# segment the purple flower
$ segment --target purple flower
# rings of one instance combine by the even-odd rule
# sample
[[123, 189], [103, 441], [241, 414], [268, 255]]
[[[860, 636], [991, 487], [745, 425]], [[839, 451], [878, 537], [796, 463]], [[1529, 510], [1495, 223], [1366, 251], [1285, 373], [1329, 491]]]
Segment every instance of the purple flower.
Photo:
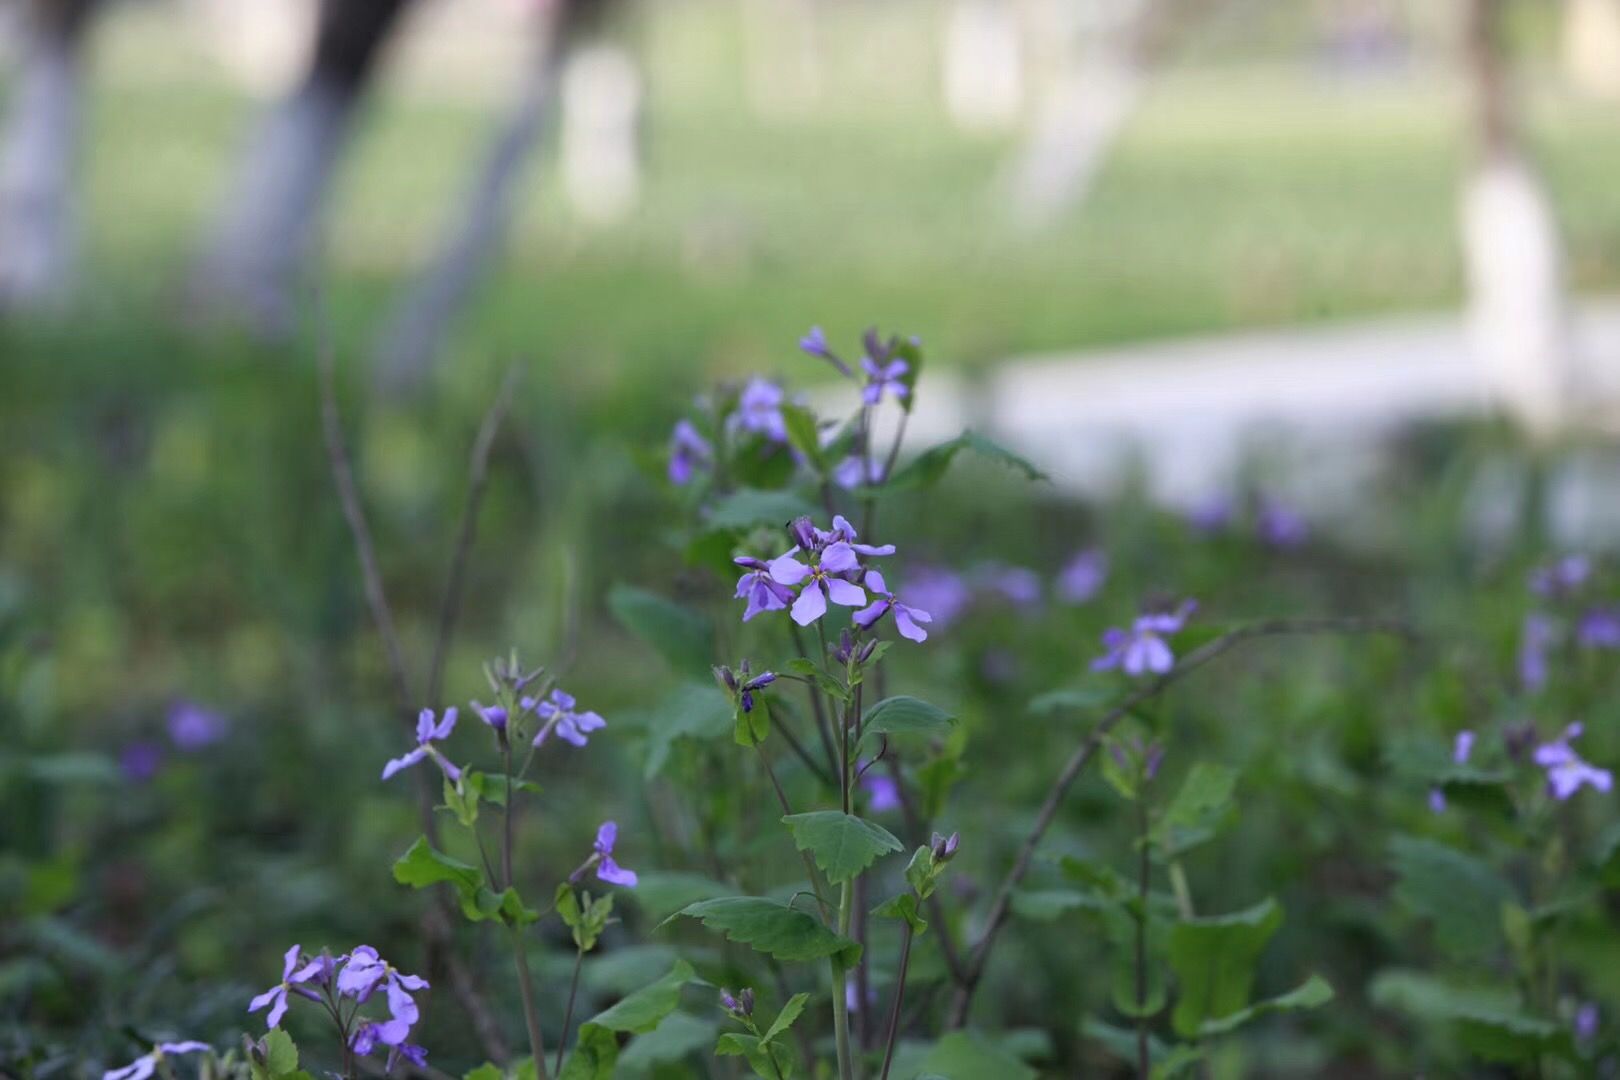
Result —
[[1545, 687], [1548, 677], [1548, 649], [1556, 640], [1556, 626], [1548, 616], [1536, 612], [1526, 616], [1523, 624], [1518, 661], [1521, 684], [1527, 692], [1536, 693]]
[[[478, 715], [481, 721], [498, 733], [503, 734], [507, 731], [509, 722], [508, 712], [504, 707], [496, 706], [485, 706], [476, 700], [472, 700], [470, 704], [471, 709]], [[524, 709], [532, 708], [531, 699], [524, 698]]]
[[1188, 524], [1198, 533], [1209, 535], [1225, 531], [1229, 526], [1234, 515], [1234, 509], [1231, 499], [1223, 494], [1215, 493], [1201, 499], [1187, 513]]
[[206, 1052], [212, 1049], [208, 1044], [198, 1041], [180, 1041], [156, 1043], [150, 1053], [121, 1068], [105, 1071], [102, 1080], [146, 1080], [154, 1074], [158, 1062], [167, 1056], [198, 1052]]
[[436, 723], [433, 711], [425, 708], [420, 711], [416, 728], [417, 746], [405, 755], [387, 762], [380, 778], [385, 780], [428, 757], [432, 758], [452, 782], [460, 781], [460, 769], [447, 759], [435, 744], [448, 738], [454, 729], [459, 711], [453, 706], [444, 711], [443, 718]]
[[770, 576], [779, 586], [803, 586], [791, 608], [791, 618], [801, 626], [809, 626], [825, 614], [829, 601], [847, 607], [858, 607], [866, 603], [868, 597], [859, 586], [839, 575], [859, 572], [860, 566], [854, 547], [846, 541], [839, 540], [825, 546], [813, 560], [813, 564], [804, 563], [793, 557], [797, 548], [770, 563]]
[[847, 490], [854, 490], [864, 486], [874, 486], [882, 482], [884, 470], [883, 464], [875, 459], [868, 462], [859, 454], [850, 454], [832, 469], [832, 481], [841, 488]]
[[893, 555], [896, 549], [894, 544], [874, 545], [858, 543], [858, 535], [849, 521], [841, 515], [835, 514], [832, 519], [832, 530], [814, 530], [818, 546], [823, 547], [839, 541], [847, 543], [856, 554], [865, 557], [879, 557]]
[[1080, 604], [1090, 601], [1100, 592], [1108, 577], [1109, 563], [1106, 553], [1098, 548], [1089, 548], [1077, 553], [1061, 573], [1058, 581], [1057, 592], [1062, 601], [1072, 604]]
[[807, 355], [828, 361], [845, 377], [853, 377], [854, 373], [832, 350], [821, 326], [812, 326], [798, 342], [799, 349]]
[[913, 568], [907, 573], [907, 596], [933, 615], [935, 629], [943, 629], [957, 618], [970, 603], [972, 595], [971, 590], [961, 576], [946, 568], [922, 566]]
[[743, 431], [763, 435], [774, 442], [787, 442], [787, 434], [781, 407], [786, 397], [780, 386], [761, 377], [754, 377], [747, 383], [739, 394], [737, 411], [733, 414], [732, 422]]
[[545, 722], [533, 740], [533, 746], [541, 746], [553, 728], [560, 738], [579, 748], [587, 745], [587, 734], [605, 727], [605, 720], [593, 711], [575, 712], [576, 698], [560, 689], [554, 689], [546, 699], [537, 703], [526, 697], [522, 703], [525, 709], [535, 709], [539, 717]]
[[356, 1030], [351, 1040], [351, 1047], [360, 1056], [369, 1055], [380, 1046], [386, 1046], [393, 1050], [406, 1045], [405, 1041], [409, 1036], [412, 1024], [393, 1018], [383, 1021], [369, 1020], [363, 1023]]
[[1014, 606], [1027, 609], [1036, 607], [1040, 602], [1042, 595], [1042, 581], [1035, 571], [1024, 567], [989, 564], [980, 569], [986, 586]]
[[125, 745], [119, 753], [119, 768], [126, 781], [139, 784], [149, 782], [159, 770], [163, 762], [163, 752], [161, 747], [152, 741], [138, 740]]
[[1591, 561], [1587, 556], [1580, 554], [1570, 554], [1562, 557], [1549, 564], [1534, 569], [1529, 576], [1529, 586], [1532, 592], [1545, 598], [1556, 598], [1572, 595], [1586, 583], [1591, 573]]
[[1256, 526], [1262, 542], [1276, 549], [1289, 549], [1298, 547], [1308, 541], [1310, 529], [1304, 517], [1290, 507], [1274, 499], [1263, 499], [1257, 515]]
[[351, 997], [363, 1005], [381, 984], [385, 987], [391, 1014], [396, 1021], [403, 1021], [407, 1027], [416, 1022], [419, 1011], [407, 992], [429, 988], [429, 983], [418, 976], [403, 974], [381, 958], [373, 947], [362, 945], [353, 950], [341, 972], [337, 975], [337, 989], [340, 994]]
[[884, 362], [869, 355], [862, 357], [861, 366], [867, 377], [867, 382], [862, 391], [863, 402], [871, 407], [879, 404], [886, 390], [898, 400], [903, 400], [909, 395], [909, 388], [903, 380], [910, 370], [910, 366], [903, 358]]
[[874, 813], [882, 813], [900, 808], [902, 804], [898, 784], [892, 776], [869, 769], [860, 775], [860, 784], [868, 794], [868, 811]]
[[734, 598], [746, 598], [748, 603], [743, 616], [744, 623], [763, 612], [786, 609], [793, 598], [792, 590], [775, 581], [770, 572], [769, 564], [753, 557], [739, 556], [733, 560], [738, 565], [744, 567], [746, 571], [738, 580]]
[[313, 981], [320, 981], [323, 974], [330, 975], [330, 962], [316, 957], [300, 967], [301, 947], [295, 944], [284, 954], [283, 980], [276, 986], [255, 997], [249, 1005], [248, 1012], [256, 1012], [269, 1004], [270, 1010], [266, 1017], [266, 1028], [277, 1028], [289, 1007], [288, 996], [290, 991], [318, 1001], [318, 996], [301, 985]]
[[1546, 770], [1549, 790], [1553, 797], [1561, 801], [1567, 800], [1585, 784], [1597, 791], [1607, 794], [1612, 788], [1612, 774], [1607, 770], [1595, 767], [1581, 759], [1568, 744], [1583, 733], [1583, 724], [1571, 723], [1557, 740], [1537, 746], [1534, 756], [1535, 763]]
[[[1458, 732], [1454, 739], [1452, 759], [1454, 764], [1462, 765], [1468, 762], [1476, 740], [1475, 732], [1466, 729]], [[1447, 802], [1443, 790], [1437, 786], [1431, 788], [1429, 794], [1429, 804], [1431, 811], [1438, 814], [1446, 810]]]
[[902, 603], [888, 590], [882, 574], [876, 570], [869, 570], [865, 578], [866, 586], [880, 597], [876, 602], [856, 612], [853, 616], [854, 624], [868, 630], [885, 614], [892, 610], [898, 632], [907, 639], [920, 643], [927, 639], [928, 633], [918, 623], [932, 623], [932, 615], [925, 611]]
[[391, 1048], [385, 1067], [385, 1072], [391, 1074], [401, 1058], [407, 1059], [418, 1066], [425, 1065], [428, 1054], [425, 1048], [418, 1045], [403, 1042]]
[[1093, 671], [1120, 669], [1130, 676], [1167, 673], [1174, 665], [1174, 656], [1165, 638], [1182, 630], [1188, 617], [1196, 610], [1196, 601], [1186, 600], [1174, 611], [1145, 614], [1137, 618], [1130, 630], [1111, 628], [1105, 632], [1102, 639], [1107, 652], [1092, 662]]
[[1596, 1002], [1586, 1002], [1581, 1005], [1577, 1011], [1574, 1020], [1574, 1032], [1577, 1042], [1588, 1043], [1595, 1039], [1599, 1031], [1600, 1025], [1600, 1011]]
[[689, 484], [698, 468], [706, 469], [712, 464], [713, 450], [711, 445], [689, 420], [681, 419], [675, 424], [671, 436], [667, 475], [670, 482], [678, 486]]
[[1620, 649], [1620, 608], [1611, 606], [1591, 609], [1584, 613], [1577, 626], [1577, 640], [1582, 647], [1590, 649]]
[[744, 988], [734, 995], [727, 988], [722, 988], [720, 992], [721, 1003], [728, 1011], [736, 1015], [745, 1017], [752, 1015], [755, 1005], [755, 995], [751, 988]]
[[749, 661], [745, 658], [740, 664], [736, 672], [725, 666], [714, 667], [712, 670], [721, 688], [736, 700], [744, 713], [752, 712], [755, 706], [754, 693], [775, 682], [778, 677], [775, 673], [767, 671], [757, 676], [752, 676]]
[[596, 858], [596, 873], [598, 878], [605, 882], [626, 887], [635, 887], [637, 883], [637, 874], [633, 871], [619, 866], [612, 857], [617, 837], [617, 824], [611, 820], [600, 825], [593, 847]]
[[168, 714], [167, 725], [169, 736], [176, 748], [184, 752], [195, 752], [221, 741], [227, 733], [227, 723], [222, 715], [192, 702], [181, 702], [173, 706]]

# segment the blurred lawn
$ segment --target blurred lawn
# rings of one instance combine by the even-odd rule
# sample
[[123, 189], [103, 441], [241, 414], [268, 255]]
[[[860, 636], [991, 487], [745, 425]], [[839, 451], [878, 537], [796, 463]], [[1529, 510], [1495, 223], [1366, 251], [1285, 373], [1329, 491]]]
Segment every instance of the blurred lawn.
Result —
[[[1272, 43], [1289, 61], [1225, 57], [1245, 24], [1225, 19], [1189, 64], [1158, 78], [1082, 209], [1033, 238], [1015, 234], [995, 200], [997, 174], [1015, 145], [1013, 137], [967, 137], [949, 125], [938, 96], [938, 4], [829, 5], [821, 23], [826, 89], [810, 109], [770, 117], [749, 106], [737, 4], [706, 2], [648, 5], [631, 32], [649, 61], [648, 180], [641, 212], [624, 226], [594, 231], [570, 219], [553, 167], [543, 167], [528, 184], [517, 239], [456, 340], [460, 353], [528, 350], [589, 398], [638, 373], [679, 371], [681, 382], [791, 362], [789, 343], [812, 320], [846, 332], [875, 320], [925, 334], [946, 362], [984, 361], [1007, 353], [1452, 305], [1461, 294], [1453, 201], [1464, 154], [1461, 88], [1430, 63], [1380, 77], [1342, 78], [1314, 68], [1308, 43]], [[138, 303], [169, 287], [197, 240], [256, 110], [191, 43], [173, 41], [169, 11], [130, 7], [101, 27], [89, 151], [92, 262], [98, 296], [135, 294]], [[500, 112], [490, 95], [451, 85], [430, 97], [417, 77], [380, 94], [344, 170], [329, 220], [330, 293], [351, 342], [368, 341], [400, 278], [424, 259]], [[1620, 203], [1611, 193], [1620, 158], [1620, 119], [1610, 107], [1570, 99], [1550, 72], [1532, 73], [1529, 111], [1535, 148], [1552, 181], [1579, 289], [1620, 286]]]

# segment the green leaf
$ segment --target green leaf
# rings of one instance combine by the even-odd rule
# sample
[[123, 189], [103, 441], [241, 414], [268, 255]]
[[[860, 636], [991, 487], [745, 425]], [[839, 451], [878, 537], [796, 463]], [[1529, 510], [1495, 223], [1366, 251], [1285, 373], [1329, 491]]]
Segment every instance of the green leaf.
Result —
[[[443, 780], [444, 807], [451, 811], [462, 826], [471, 828], [477, 819], [479, 804], [479, 782], [466, 783], [459, 787], [446, 776]], [[482, 780], [482, 774], [464, 773], [464, 780], [476, 777], [478, 782]]]
[[1176, 858], [1214, 836], [1224, 819], [1229, 821], [1237, 775], [1235, 771], [1222, 765], [1200, 762], [1193, 766], [1176, 795], [1167, 807], [1155, 830], [1155, 839], [1166, 859]]
[[740, 746], [751, 748], [765, 741], [770, 731], [769, 703], [763, 694], [756, 692], [754, 698], [754, 708], [747, 712], [743, 711], [739, 703], [735, 710], [734, 717], [733, 738], [735, 743]]
[[1305, 983], [1282, 995], [1255, 1003], [1226, 1016], [1204, 1021], [1198, 1034], [1205, 1037], [1225, 1034], [1268, 1013], [1298, 1011], [1316, 1008], [1331, 1002], [1336, 997], [1330, 985], [1319, 976], [1313, 974]]
[[733, 887], [699, 874], [675, 871], [648, 871], [638, 874], [638, 886], [630, 893], [630, 897], [650, 919], [657, 923], [664, 922], [687, 906], [698, 901], [723, 897], [730, 893]]
[[809, 851], [832, 884], [841, 884], [859, 875], [881, 855], [903, 850], [901, 842], [881, 826], [838, 811], [816, 811], [786, 816], [782, 820], [788, 827], [799, 850]]
[[636, 991], [594, 1017], [589, 1022], [610, 1030], [635, 1034], [651, 1031], [678, 1006], [681, 989], [693, 978], [695, 971], [686, 960], [677, 960], [671, 970], [657, 981]]
[[862, 731], [867, 735], [881, 734], [894, 736], [907, 735], [945, 735], [956, 725], [956, 718], [937, 706], [917, 698], [903, 695], [884, 699], [866, 711]]
[[265, 1065], [254, 1070], [271, 1080], [280, 1080], [297, 1072], [299, 1068], [299, 1052], [291, 1036], [284, 1030], [277, 1028], [269, 1031], [261, 1041], [266, 1057]]
[[608, 608], [618, 622], [660, 654], [675, 670], [707, 677], [715, 655], [715, 637], [712, 622], [707, 618], [648, 591], [621, 583], [613, 586], [607, 598]]
[[510, 887], [498, 895], [485, 885], [482, 870], [445, 855], [432, 848], [425, 837], [420, 837], [394, 864], [393, 871], [396, 882], [416, 888], [422, 888], [441, 883], [449, 884], [456, 892], [464, 916], [474, 922], [499, 918], [519, 926], [538, 920], [538, 914], [525, 906], [516, 890]]
[[716, 528], [743, 530], [761, 526], [783, 527], [796, 517], [811, 515], [817, 511], [814, 505], [792, 492], [743, 488], [733, 492], [717, 501], [706, 516], [709, 525]]
[[1026, 459], [1008, 450], [991, 440], [970, 430], [953, 439], [926, 450], [896, 472], [884, 486], [884, 491], [899, 491], [931, 487], [943, 477], [958, 453], [967, 450], [993, 463], [1004, 466], [1023, 475], [1027, 481], [1044, 481], [1050, 478]]
[[656, 1029], [632, 1039], [619, 1056], [618, 1065], [621, 1074], [643, 1073], [658, 1065], [670, 1065], [711, 1046], [717, 1035], [718, 1025], [715, 1021], [702, 1019], [685, 1012], [674, 1012], [661, 1022]]
[[1179, 994], [1172, 1022], [1177, 1033], [1187, 1038], [1197, 1034], [1206, 1020], [1224, 1018], [1246, 1007], [1259, 955], [1282, 922], [1282, 910], [1269, 898], [1250, 908], [1230, 915], [1182, 920], [1170, 932], [1168, 957], [1179, 983]]
[[1107, 905], [1094, 894], [1072, 889], [1045, 889], [1041, 890], [1019, 890], [1012, 895], [1011, 910], [1017, 917], [1039, 922], [1050, 922], [1074, 910], [1100, 910]]
[[1069, 711], [1097, 711], [1109, 706], [1118, 696], [1116, 691], [1110, 688], [1096, 686], [1058, 689], [1038, 695], [1029, 702], [1028, 709], [1030, 713], [1040, 716]]
[[593, 1022], [588, 1022], [581, 1026], [575, 1046], [556, 1080], [613, 1080], [618, 1053], [618, 1041], [612, 1031]]
[[924, 1073], [935, 1073], [953, 1080], [1037, 1080], [1037, 1072], [1001, 1048], [993, 1045], [976, 1033], [957, 1031], [942, 1037], [923, 1060], [919, 1070]]
[[1509, 886], [1484, 862], [1448, 846], [1429, 840], [1397, 835], [1390, 844], [1392, 866], [1399, 879], [1395, 889], [1395, 899], [1416, 915], [1433, 922], [1437, 941], [1446, 952], [1459, 957], [1484, 957], [1494, 951], [1501, 939], [1503, 905], [1514, 900]]
[[653, 709], [633, 712], [623, 719], [628, 726], [643, 726], [647, 734], [647, 747], [643, 774], [648, 780], [661, 772], [676, 741], [683, 738], [706, 739], [722, 738], [733, 733], [733, 703], [711, 682], [700, 683], [692, 682], [679, 685]]
[[462, 1080], [505, 1080], [506, 1075], [500, 1067], [492, 1063], [487, 1062], [465, 1073]]
[[761, 1039], [761, 1044], [768, 1044], [790, 1029], [802, 1013], [811, 995], [802, 992], [792, 996], [784, 1005], [769, 1028]]
[[820, 441], [817, 422], [813, 413], [803, 406], [791, 403], [783, 403], [780, 408], [789, 444], [801, 454], [817, 475], [824, 473], [826, 465]]
[[910, 927], [914, 934], [920, 935], [926, 931], [928, 924], [920, 915], [916, 897], [912, 892], [898, 894], [880, 905], [871, 913], [880, 917], [893, 918], [905, 921]]
[[858, 961], [861, 949], [859, 944], [834, 932], [813, 916], [775, 900], [755, 897], [727, 897], [701, 901], [689, 905], [676, 914], [701, 920], [706, 927], [762, 953], [784, 961], [804, 961], [836, 956], [846, 968]]
[[715, 1045], [715, 1054], [719, 1056], [742, 1056], [748, 1061], [756, 1076], [766, 1080], [787, 1080], [792, 1076], [793, 1060], [789, 1048], [784, 1045], [764, 1042], [758, 1037], [741, 1033], [728, 1033], [721, 1036]]
[[1368, 998], [1379, 1007], [1396, 1011], [1423, 1022], [1451, 1022], [1461, 1042], [1472, 1052], [1488, 1060], [1504, 1062], [1529, 1062], [1543, 1055], [1573, 1056], [1573, 1044], [1566, 1027], [1523, 1013], [1520, 995], [1510, 986], [1497, 982], [1463, 983], [1440, 979], [1423, 972], [1394, 969], [1381, 972], [1369, 986]]

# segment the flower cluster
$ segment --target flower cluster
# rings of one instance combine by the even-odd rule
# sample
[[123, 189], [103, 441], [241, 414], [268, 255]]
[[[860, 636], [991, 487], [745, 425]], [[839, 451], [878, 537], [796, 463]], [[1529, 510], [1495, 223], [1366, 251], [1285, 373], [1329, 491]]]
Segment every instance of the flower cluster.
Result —
[[[335, 957], [326, 952], [307, 957], [296, 944], [284, 954], [282, 980], [250, 1001], [248, 1012], [269, 1008], [265, 1018], [268, 1029], [278, 1027], [287, 1013], [292, 994], [324, 1005], [350, 1048], [357, 1054], [368, 1055], [379, 1049], [387, 1048], [389, 1070], [403, 1057], [419, 1065], [426, 1061], [426, 1051], [408, 1039], [421, 1014], [412, 993], [429, 988], [428, 982], [419, 976], [403, 973], [384, 960], [372, 946], [361, 945], [348, 954]], [[381, 988], [389, 1009], [385, 1019], [359, 1017], [359, 1010]], [[348, 1010], [343, 1007], [344, 998], [353, 1003]]]
[[159, 1065], [167, 1056], [208, 1051], [212, 1049], [208, 1044], [194, 1040], [156, 1043], [150, 1052], [124, 1067], [105, 1071], [102, 1080], [146, 1080], [154, 1075]]
[[1174, 666], [1175, 658], [1166, 638], [1180, 632], [1197, 606], [1195, 601], [1187, 600], [1174, 610], [1140, 615], [1129, 629], [1111, 628], [1104, 632], [1102, 639], [1106, 653], [1093, 661], [1092, 668], [1097, 671], [1118, 669], [1133, 677], [1148, 674], [1166, 674]]
[[1582, 735], [1583, 725], [1577, 722], [1569, 725], [1557, 739], [1539, 746], [1534, 753], [1534, 762], [1545, 770], [1549, 794], [1560, 801], [1567, 800], [1583, 786], [1591, 786], [1596, 792], [1607, 793], [1613, 788], [1611, 771], [1593, 766], [1578, 756], [1568, 743]]

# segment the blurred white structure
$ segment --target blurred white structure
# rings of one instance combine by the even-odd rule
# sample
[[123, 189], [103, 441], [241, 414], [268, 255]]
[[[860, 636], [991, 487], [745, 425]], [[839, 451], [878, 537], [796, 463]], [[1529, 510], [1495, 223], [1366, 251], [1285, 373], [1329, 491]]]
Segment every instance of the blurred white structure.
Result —
[[1564, 22], [1562, 46], [1564, 65], [1574, 84], [1585, 93], [1613, 100], [1620, 99], [1620, 0], [1568, 0]]
[[1009, 0], [953, 0], [946, 20], [942, 76], [945, 102], [952, 119], [963, 129], [971, 131], [993, 131], [1010, 127], [1019, 119], [1025, 98], [1025, 60], [1018, 12]]
[[643, 91], [641, 78], [627, 50], [611, 44], [595, 44], [579, 48], [567, 58], [562, 78], [562, 174], [568, 199], [583, 218], [602, 225], [624, 219], [637, 205], [641, 186], [640, 125]]
[[305, 65], [315, 29], [318, 0], [185, 0], [186, 15], [206, 46], [225, 72], [235, 77], [240, 85], [259, 98], [269, 98], [293, 82]]
[[739, 0], [739, 15], [744, 35], [743, 58], [749, 103], [761, 116], [799, 115], [814, 106], [821, 97], [824, 80], [818, 6], [817, 0]]

